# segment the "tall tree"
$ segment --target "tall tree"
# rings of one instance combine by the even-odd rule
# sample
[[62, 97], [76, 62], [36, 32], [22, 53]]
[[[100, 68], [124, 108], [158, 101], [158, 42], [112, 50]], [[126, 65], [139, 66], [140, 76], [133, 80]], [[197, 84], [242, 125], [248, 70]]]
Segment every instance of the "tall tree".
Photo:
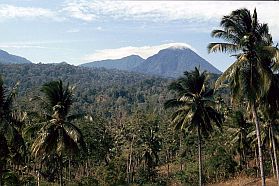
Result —
[[173, 114], [172, 118], [172, 122], [175, 124], [175, 128], [182, 130], [186, 132], [197, 132], [198, 142], [199, 176], [199, 185], [203, 185], [202, 174], [202, 156], [201, 152], [202, 146], [202, 137], [206, 137], [214, 128], [211, 122], [215, 122], [217, 127], [221, 128], [222, 119], [222, 115], [215, 110], [214, 107], [215, 101], [214, 103], [213, 95], [214, 91], [206, 86], [207, 78], [206, 72], [199, 73], [201, 72], [196, 67], [194, 71], [188, 72], [184, 72], [184, 76], [170, 84], [169, 88], [177, 93], [178, 98], [171, 99], [165, 102], [165, 108], [173, 107], [177, 108]]
[[19, 129], [21, 126], [22, 122], [18, 120], [16, 113], [13, 109], [13, 102], [16, 94], [17, 86], [16, 84], [8, 94], [6, 87], [5, 89], [1, 75], [0, 77], [0, 186], [2, 186], [2, 180], [3, 172], [6, 167], [7, 159], [9, 155], [12, 156], [17, 156], [24, 152], [25, 148], [24, 141], [19, 131]]
[[226, 129], [229, 133], [231, 137], [230, 142], [234, 151], [236, 151], [239, 155], [239, 166], [240, 170], [242, 170], [244, 165], [247, 165], [247, 158], [250, 142], [249, 138], [247, 136], [249, 132], [250, 127], [250, 123], [247, 122], [244, 117], [243, 113], [241, 111], [237, 111], [233, 113], [233, 114], [228, 120], [229, 125], [227, 129]]
[[158, 133], [159, 133], [159, 120], [155, 117], [151, 115], [146, 118], [146, 122], [141, 124], [142, 125], [141, 130], [142, 130], [140, 135], [141, 137], [139, 144], [143, 147], [139, 148], [141, 149], [142, 159], [144, 159], [144, 162], [146, 166], [148, 180], [154, 181], [155, 173], [155, 168], [159, 161], [159, 153], [161, 149], [161, 139]]
[[[272, 143], [272, 147], [276, 172], [276, 176], [278, 184], [279, 186], [279, 171], [277, 159], [277, 152], [276, 154], [278, 143], [278, 139], [275, 137], [278, 136], [278, 123], [277, 119], [279, 115], [278, 116], [278, 112], [273, 111], [278, 110], [279, 106], [279, 76], [278, 74], [274, 74], [271, 85], [270, 90], [269, 90], [267, 95], [263, 101], [261, 103], [261, 108], [270, 128], [270, 139]], [[273, 69], [276, 70], [276, 69], [277, 68]]]
[[41, 91], [45, 94], [44, 105], [45, 115], [50, 119], [46, 122], [44, 122], [42, 127], [37, 136], [32, 146], [32, 154], [36, 157], [41, 159], [56, 155], [59, 161], [60, 181], [60, 185], [63, 185], [63, 176], [62, 178], [63, 165], [62, 158], [66, 155], [72, 155], [78, 153], [84, 146], [83, 136], [81, 132], [75, 125], [70, 122], [76, 116], [72, 115], [68, 116], [71, 106], [73, 102], [73, 87], [70, 87], [68, 83], [65, 87], [60, 79], [59, 81], [52, 81], [43, 85]]
[[274, 64], [278, 52], [277, 48], [272, 46], [272, 38], [269, 32], [268, 25], [266, 24], [259, 23], [256, 10], [256, 8], [252, 15], [248, 9], [240, 9], [232, 11], [231, 14], [223, 17], [220, 24], [221, 29], [215, 30], [212, 31], [212, 37], [224, 39], [227, 42], [210, 43], [208, 47], [209, 52], [227, 52], [232, 53], [238, 58], [219, 78], [216, 82], [216, 87], [218, 87], [226, 80], [228, 81], [232, 92], [232, 96], [236, 101], [236, 98], [244, 98], [248, 100], [250, 109], [253, 115], [254, 121], [255, 122], [258, 145], [260, 168], [262, 181], [262, 185], [265, 185], [265, 179], [262, 153], [259, 121], [257, 113], [258, 101], [266, 94], [269, 89], [271, 84], [272, 74], [271, 68]]

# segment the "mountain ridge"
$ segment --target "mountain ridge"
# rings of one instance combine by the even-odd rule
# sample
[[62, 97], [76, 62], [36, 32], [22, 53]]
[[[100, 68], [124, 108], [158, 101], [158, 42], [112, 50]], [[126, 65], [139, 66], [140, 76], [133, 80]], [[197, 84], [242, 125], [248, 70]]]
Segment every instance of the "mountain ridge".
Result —
[[28, 64], [32, 63], [31, 61], [26, 59], [26, 58], [19, 56], [11, 54], [5, 51], [0, 49], [0, 63], [3, 64], [24, 64], [28, 63]]
[[[120, 59], [110, 60], [104, 60], [82, 64], [79, 66], [89, 67], [113, 69], [124, 70], [132, 72], [144, 73], [145, 74], [157, 75], [165, 77], [177, 77], [183, 75], [183, 72], [186, 71], [192, 70], [196, 67], [198, 67], [202, 70], [205, 70], [211, 73], [219, 74], [222, 72], [219, 70], [203, 58], [201, 57], [195, 52], [190, 48], [186, 46], [173, 46], [160, 50], [158, 53], [151, 56], [144, 60], [144, 59], [139, 56], [138, 57], [142, 59], [136, 62], [131, 58], [138, 55], [133, 55], [125, 57]], [[123, 64], [125, 64], [127, 68], [122, 68]], [[128, 61], [124, 59], [132, 59]], [[134, 63], [128, 66], [129, 63]]]
[[192, 50], [189, 48], [178, 48], [171, 47], [161, 50], [156, 54], [148, 58], [139, 66], [135, 68], [135, 71], [145, 73], [147, 73], [159, 75], [166, 77], [177, 77], [183, 75], [183, 72], [192, 70], [196, 67], [199, 67], [201, 71], [205, 70], [211, 73], [220, 74], [221, 72], [215, 67], [197, 54]]
[[97, 61], [82, 64], [79, 66], [88, 67], [94, 67], [99, 68], [104, 67], [102, 68], [112, 69], [125, 70], [130, 71], [130, 69], [134, 68], [144, 61], [144, 59], [137, 55], [131, 55], [118, 59], [109, 59]]

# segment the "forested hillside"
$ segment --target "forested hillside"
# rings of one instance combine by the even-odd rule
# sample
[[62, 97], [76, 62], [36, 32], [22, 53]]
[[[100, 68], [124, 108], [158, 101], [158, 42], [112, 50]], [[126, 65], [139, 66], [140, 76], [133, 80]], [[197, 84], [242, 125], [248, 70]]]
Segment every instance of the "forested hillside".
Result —
[[[13, 109], [25, 116], [24, 123], [20, 129], [23, 133], [27, 141], [27, 149], [35, 135], [28, 131], [41, 122], [44, 111], [40, 109], [42, 102], [37, 98], [42, 96], [42, 85], [54, 80], [61, 80], [66, 84], [74, 85], [74, 102], [70, 114], [82, 114], [85, 119], [74, 120], [83, 133], [88, 153], [88, 157], [65, 158], [65, 170], [72, 171], [64, 176], [69, 179], [73, 182], [86, 184], [93, 183], [103, 185], [124, 183], [128, 181], [137, 183], [158, 182], [158, 184], [165, 184], [185, 170], [185, 164], [188, 160], [194, 166], [196, 149], [190, 147], [195, 145], [195, 136], [188, 136], [189, 140], [182, 140], [184, 134], [174, 130], [174, 127], [169, 120], [171, 112], [164, 109], [164, 102], [175, 94], [167, 88], [172, 80], [115, 70], [91, 69], [64, 64], [12, 64], [10, 65], [1, 65], [0, 72], [3, 78], [8, 93], [18, 81], [16, 100]], [[27, 165], [24, 176], [19, 179], [35, 179], [37, 175], [35, 175], [36, 170], [40, 170], [42, 179], [46, 181], [55, 181], [60, 176], [56, 171], [59, 167], [46, 163], [42, 170], [36, 168], [37, 162], [27, 160], [18, 164], [20, 159], [11, 161], [16, 165], [22, 165], [12, 170], [22, 172], [23, 165]], [[146, 153], [151, 153], [150, 160], [144, 160], [153, 162], [149, 171], [145, 172], [143, 158]], [[193, 176], [186, 179], [182, 175], [174, 182], [194, 182]], [[131, 161], [129, 166], [125, 168], [127, 161]], [[217, 76], [211, 75], [211, 79], [216, 79]], [[160, 175], [168, 176], [161, 180]], [[195, 166], [188, 171], [195, 171]]]
[[49, 81], [61, 79], [64, 83], [69, 83], [75, 87], [75, 97], [76, 101], [74, 106], [74, 110], [83, 111], [81, 112], [104, 114], [110, 117], [118, 110], [122, 110], [130, 113], [134, 110], [139, 110], [154, 109], [162, 107], [162, 104], [169, 95], [167, 89], [167, 85], [171, 80], [139, 74], [126, 72], [117, 70], [95, 69], [88, 69], [84, 67], [80, 67], [64, 64], [30, 64], [18, 65], [15, 64], [11, 65], [1, 65], [0, 72], [4, 77], [4, 80], [9, 88], [19, 82], [18, 92], [19, 99], [23, 101], [39, 95], [39, 90], [43, 84]]
[[[174, 130], [174, 126], [170, 121], [172, 110], [164, 110], [164, 103], [176, 94], [168, 89], [169, 84], [175, 79], [166, 79], [115, 70], [91, 69], [64, 64], [13, 64], [9, 65], [1, 65], [0, 72], [9, 91], [18, 81], [17, 94], [14, 104], [14, 109], [20, 113], [26, 113], [24, 124], [21, 129], [27, 141], [27, 148], [31, 148], [28, 143], [36, 136], [28, 131], [43, 120], [44, 111], [40, 109], [42, 102], [37, 98], [42, 96], [41, 88], [44, 84], [54, 80], [61, 80], [66, 84], [74, 85], [74, 102], [70, 114], [83, 114], [84, 119], [74, 120], [83, 133], [88, 155], [74, 158], [70, 157], [64, 159], [64, 169], [68, 171], [64, 177], [74, 183], [101, 185], [121, 184], [127, 182], [142, 183], [156, 183], [160, 185], [174, 183], [196, 183], [197, 159], [196, 139], [195, 135], [186, 135], [182, 132]], [[205, 167], [208, 171], [207, 182], [213, 182], [222, 180], [233, 175], [236, 170], [237, 163], [233, 160], [228, 147], [216, 147], [222, 144], [225, 137], [218, 132], [210, 137], [204, 150], [207, 159]], [[36, 162], [28, 160], [13, 170], [21, 172], [24, 164], [28, 167], [21, 179], [35, 179], [37, 175], [35, 174], [36, 170], [40, 171], [41, 179], [50, 182], [55, 181], [59, 179], [58, 169], [55, 165], [44, 162], [43, 169], [38, 168]], [[219, 94], [215, 93], [219, 102], [219, 109], [227, 110]], [[218, 75], [210, 75], [208, 86], [212, 86]], [[17, 161], [13, 160], [14, 165], [19, 165]], [[217, 156], [210, 156], [214, 152]], [[144, 166], [150, 166], [147, 170]]]
[[91, 69], [64, 64], [20, 64], [0, 65], [0, 185], [49, 185], [53, 183], [62, 185], [159, 185], [205, 185], [222, 183], [236, 177], [250, 178], [261, 182], [262, 186], [266, 186], [266, 178], [272, 177], [279, 182], [279, 169], [277, 160], [279, 137], [278, 109], [279, 105], [279, 49], [274, 44], [267, 25], [258, 21], [256, 8], [253, 13], [244, 8], [233, 11], [221, 20], [221, 29], [213, 30], [212, 37], [224, 39], [224, 42], [213, 42], [208, 45], [208, 52], [232, 52], [237, 59], [221, 76], [210, 74], [196, 67], [176, 79], [169, 79], [115, 70]]

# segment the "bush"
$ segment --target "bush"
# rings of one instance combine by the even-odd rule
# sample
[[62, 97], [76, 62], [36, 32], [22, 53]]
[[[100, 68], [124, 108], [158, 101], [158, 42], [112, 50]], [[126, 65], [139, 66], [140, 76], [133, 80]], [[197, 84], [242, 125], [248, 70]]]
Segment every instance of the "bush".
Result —
[[95, 179], [95, 177], [86, 177], [82, 178], [79, 184], [81, 186], [85, 186], [90, 185], [91, 186], [95, 186], [99, 185], [98, 180]]
[[125, 159], [124, 159], [120, 157], [115, 157], [115, 158], [111, 160], [108, 164], [109, 165], [101, 165], [96, 167], [95, 170], [95, 177], [98, 182], [99, 185], [124, 185], [125, 183], [125, 176], [126, 170]]
[[227, 153], [224, 149], [220, 147], [221, 148], [216, 149], [215, 155], [210, 157], [206, 160], [205, 165], [205, 170], [204, 174], [208, 175], [208, 178], [207, 178], [209, 182], [215, 182], [222, 181], [234, 175], [235, 171], [236, 171], [237, 163], [233, 160], [231, 155]]
[[184, 185], [198, 185], [198, 179], [199, 181], [198, 175], [199, 177], [198, 167], [198, 163], [196, 162], [187, 162], [186, 166], [184, 171], [180, 171], [175, 174], [175, 179], [180, 182]]
[[22, 177], [21, 178], [21, 182], [20, 180], [21, 184], [21, 185], [30, 186], [36, 186], [37, 184], [35, 177], [31, 176], [24, 176]]

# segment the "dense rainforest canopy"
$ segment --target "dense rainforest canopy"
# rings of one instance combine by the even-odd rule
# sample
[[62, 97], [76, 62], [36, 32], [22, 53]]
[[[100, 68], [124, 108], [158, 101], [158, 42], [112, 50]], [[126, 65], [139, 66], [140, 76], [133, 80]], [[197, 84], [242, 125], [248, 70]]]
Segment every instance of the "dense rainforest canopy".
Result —
[[115, 70], [91, 69], [64, 64], [0, 64], [0, 185], [47, 185], [54, 183], [66, 185], [201, 185], [222, 182], [240, 176], [255, 178], [260, 177], [264, 186], [266, 176], [278, 178], [278, 168], [277, 157], [279, 140], [278, 115], [279, 92], [278, 65], [279, 52], [273, 43], [267, 25], [259, 22], [256, 10], [252, 13], [246, 9], [239, 9], [221, 19], [221, 29], [212, 31], [212, 36], [226, 40], [224, 42], [208, 44], [209, 52], [230, 52], [236, 56], [236, 61], [220, 76], [200, 71], [198, 67], [193, 71], [186, 72], [179, 79], [169, 79]]

